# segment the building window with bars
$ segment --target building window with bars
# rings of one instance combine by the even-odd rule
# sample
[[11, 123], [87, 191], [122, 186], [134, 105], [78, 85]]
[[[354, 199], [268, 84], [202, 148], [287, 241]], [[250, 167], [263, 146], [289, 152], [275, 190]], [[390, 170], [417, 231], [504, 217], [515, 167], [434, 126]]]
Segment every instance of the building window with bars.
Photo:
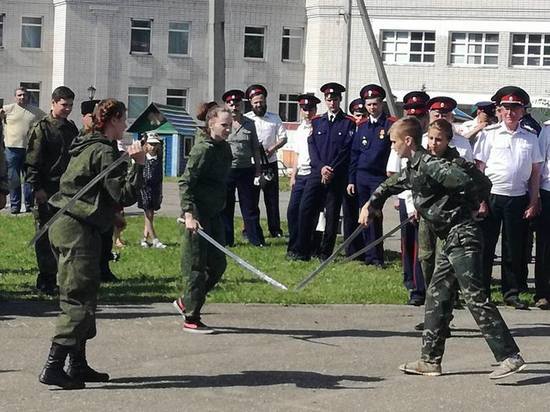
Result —
[[188, 97], [188, 89], [167, 89], [167, 93], [166, 104], [181, 107], [187, 111]]
[[149, 102], [149, 88], [145, 87], [128, 87], [128, 118], [134, 119], [138, 117], [147, 107]]
[[40, 83], [38, 82], [20, 82], [19, 86], [25, 88], [27, 91], [27, 95], [29, 100], [29, 104], [36, 107], [39, 107], [40, 101]]
[[512, 34], [511, 66], [522, 67], [550, 67], [550, 34]]
[[265, 27], [245, 27], [244, 46], [244, 57], [247, 58], [263, 59], [264, 57], [265, 31]]
[[279, 94], [279, 115], [283, 122], [299, 122], [299, 113], [298, 94]]
[[151, 34], [152, 20], [148, 19], [148, 20], [131, 19], [131, 38], [130, 53], [145, 54], [151, 54]]
[[382, 53], [383, 61], [389, 64], [434, 63], [435, 57], [435, 32], [407, 31], [382, 31]]
[[42, 21], [42, 17], [22, 17], [21, 44], [21, 48], [29, 48], [40, 49], [41, 47]]
[[188, 56], [189, 54], [190, 22], [170, 22], [169, 25], [168, 48], [168, 54], [175, 55]]
[[451, 65], [465, 65], [488, 66], [497, 66], [498, 62], [499, 40], [499, 33], [476, 33], [456, 32], [451, 34], [451, 42], [450, 61]]
[[301, 62], [302, 58], [303, 42], [304, 32], [303, 28], [293, 28], [283, 27], [282, 48], [282, 60], [292, 62]]

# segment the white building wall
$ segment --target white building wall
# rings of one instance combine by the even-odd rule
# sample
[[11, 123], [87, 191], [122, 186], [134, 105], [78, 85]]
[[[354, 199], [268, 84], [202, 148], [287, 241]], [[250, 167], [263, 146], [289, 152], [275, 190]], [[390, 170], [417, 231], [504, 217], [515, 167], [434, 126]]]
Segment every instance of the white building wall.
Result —
[[[41, 88], [40, 99], [40, 107], [44, 110], [49, 110], [51, 93], [53, 46], [53, 11], [52, 0], [33, 0], [31, 5], [26, 0], [0, 0], [0, 14], [5, 14], [3, 26], [3, 46], [0, 50], [0, 71], [1, 75], [0, 88], [0, 98], [3, 98], [5, 103], [13, 103], [14, 90], [22, 82], [40, 83]], [[21, 25], [23, 16], [28, 17], [42, 17], [42, 36], [40, 49], [26, 49], [21, 47]]]

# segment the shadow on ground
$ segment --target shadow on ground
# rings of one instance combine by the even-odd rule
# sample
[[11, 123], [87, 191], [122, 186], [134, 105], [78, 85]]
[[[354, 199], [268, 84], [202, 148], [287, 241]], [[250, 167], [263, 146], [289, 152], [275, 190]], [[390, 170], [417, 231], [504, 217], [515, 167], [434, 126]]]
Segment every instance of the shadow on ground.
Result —
[[91, 389], [137, 389], [194, 388], [233, 387], [253, 387], [291, 384], [299, 388], [324, 389], [370, 389], [365, 386], [359, 387], [342, 385], [345, 381], [362, 383], [379, 382], [384, 378], [349, 375], [328, 375], [315, 372], [297, 371], [243, 371], [240, 373], [209, 376], [186, 375], [115, 378], [106, 385]]

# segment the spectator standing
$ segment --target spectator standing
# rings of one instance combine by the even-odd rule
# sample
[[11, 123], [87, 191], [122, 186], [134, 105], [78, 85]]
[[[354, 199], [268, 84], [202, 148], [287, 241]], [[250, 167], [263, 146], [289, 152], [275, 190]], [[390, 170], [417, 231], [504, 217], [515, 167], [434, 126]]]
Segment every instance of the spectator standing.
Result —
[[160, 249], [166, 248], [166, 245], [161, 242], [158, 238], [154, 226], [154, 216], [155, 212], [161, 208], [162, 199], [163, 165], [163, 155], [162, 151], [163, 147], [159, 135], [153, 132], [147, 132], [145, 145], [146, 158], [145, 165], [143, 169], [143, 185], [140, 190], [138, 198], [138, 207], [144, 211], [144, 224], [143, 237], [140, 243], [142, 247], [146, 248], [150, 247]]
[[[25, 159], [26, 175], [26, 182], [31, 185], [34, 197], [35, 205], [33, 212], [38, 230], [52, 217], [55, 211], [48, 203], [48, 199], [59, 190], [59, 180], [66, 169], [70, 158], [69, 149], [73, 141], [79, 133], [78, 129], [68, 117], [73, 109], [74, 93], [67, 86], [59, 86], [52, 92], [51, 112], [33, 125], [29, 131], [29, 141]], [[56, 294], [56, 283], [57, 263], [52, 251], [47, 232], [35, 242], [35, 249], [39, 272], [36, 284], [37, 289], [47, 294]]]
[[271, 237], [282, 237], [283, 234], [280, 223], [279, 200], [279, 181], [278, 170], [277, 151], [287, 143], [287, 135], [281, 119], [277, 114], [267, 111], [267, 90], [261, 85], [255, 84], [248, 87], [245, 93], [253, 109], [244, 115], [253, 120], [255, 124], [257, 136], [263, 150], [267, 159], [267, 164], [263, 165], [271, 179], [262, 186], [264, 201], [267, 213], [268, 227]]
[[492, 99], [499, 107], [502, 122], [483, 129], [474, 148], [475, 157], [478, 168], [487, 175], [493, 184], [488, 204], [482, 203], [479, 215], [486, 216], [482, 223], [485, 242], [483, 265], [485, 287], [489, 297], [495, 249], [502, 228], [502, 249], [501, 288], [505, 303], [517, 309], [528, 309], [528, 305], [519, 299], [521, 277], [524, 272], [525, 254], [524, 242], [527, 237], [528, 220], [535, 218], [539, 212], [539, 192], [542, 157], [536, 135], [522, 128], [519, 123], [525, 112], [524, 108], [529, 102], [529, 96], [523, 89], [513, 86], [500, 88]]
[[[24, 177], [24, 164], [28, 141], [28, 131], [34, 123], [46, 115], [42, 110], [29, 104], [29, 96], [25, 87], [20, 87], [15, 90], [15, 103], [3, 106], [0, 112], [0, 117], [4, 122], [4, 135], [5, 155], [7, 164], [10, 192], [10, 213], [15, 214], [20, 213], [22, 200], [21, 180], [22, 174]], [[30, 212], [34, 203], [32, 189], [28, 183], [23, 183], [23, 195], [26, 212]]]
[[234, 230], [235, 190], [238, 194], [239, 204], [244, 224], [244, 228], [248, 241], [255, 246], [262, 247], [265, 243], [264, 235], [260, 223], [259, 197], [260, 193], [259, 181], [261, 173], [260, 146], [254, 121], [247, 117], [242, 115], [242, 101], [244, 97], [244, 91], [234, 89], [225, 92], [222, 97], [226, 109], [231, 112], [233, 121], [232, 126], [232, 131], [227, 140], [231, 148], [232, 156], [232, 164], [227, 183], [227, 198], [223, 215], [226, 232], [226, 241], [229, 246], [234, 246]]
[[289, 240], [287, 250], [287, 257], [293, 260], [296, 256], [296, 250], [300, 227], [299, 215], [300, 205], [303, 193], [308, 177], [311, 173], [310, 159], [309, 155], [308, 140], [312, 132], [312, 126], [311, 121], [316, 116], [317, 110], [317, 104], [321, 103], [317, 97], [307, 94], [301, 94], [298, 98], [302, 120], [295, 133], [295, 144], [294, 148], [297, 155], [292, 168], [292, 172], [290, 180], [291, 193], [287, 211], [287, 217], [289, 236]]

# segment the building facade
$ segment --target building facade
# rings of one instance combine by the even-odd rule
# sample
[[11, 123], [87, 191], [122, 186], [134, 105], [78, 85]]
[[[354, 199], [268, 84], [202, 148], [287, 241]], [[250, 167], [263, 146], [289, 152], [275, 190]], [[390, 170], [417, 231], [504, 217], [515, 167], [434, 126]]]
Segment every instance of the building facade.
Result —
[[[87, 88], [94, 85], [97, 98], [112, 96], [128, 102], [129, 118], [134, 118], [151, 102], [182, 106], [192, 114], [199, 101], [218, 99], [226, 88], [244, 88], [253, 83], [263, 83], [269, 91], [268, 106], [288, 122], [298, 121], [296, 96], [305, 91], [320, 95], [319, 88], [324, 82], [337, 81], [348, 86], [345, 102], [355, 98], [363, 84], [379, 82], [357, 5], [355, 0], [192, 0], [0, 0], [0, 100], [11, 102], [15, 86], [26, 85], [42, 109], [49, 110], [49, 96], [54, 87], [65, 84], [77, 93], [76, 105], [88, 98]], [[423, 89], [431, 95], [450, 95], [465, 107], [479, 100], [487, 100], [500, 86], [512, 84], [525, 88], [535, 101], [544, 101], [550, 93], [550, 9], [546, 0], [519, 0], [442, 2], [434, 0], [408, 0], [406, 9], [398, 0], [366, 0], [366, 4], [393, 92], [398, 101], [410, 90]]]

